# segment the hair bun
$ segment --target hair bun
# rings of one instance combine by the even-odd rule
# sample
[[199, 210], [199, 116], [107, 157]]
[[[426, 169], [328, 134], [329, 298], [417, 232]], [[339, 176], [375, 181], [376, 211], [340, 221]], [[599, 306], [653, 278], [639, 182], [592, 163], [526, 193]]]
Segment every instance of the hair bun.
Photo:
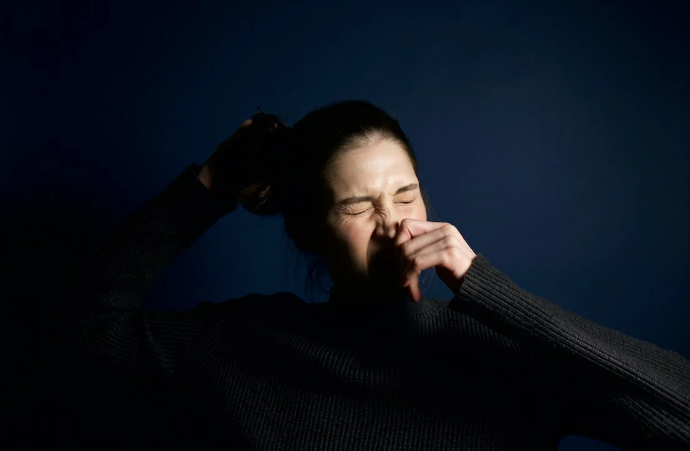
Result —
[[282, 122], [278, 116], [272, 114], [268, 114], [261, 112], [259, 112], [252, 115], [252, 128], [257, 127], [257, 129], [263, 130], [267, 133], [279, 133], [289, 128], [287, 126], [284, 122]]
[[243, 190], [241, 204], [251, 213], [264, 216], [277, 214], [281, 211], [281, 207], [277, 190], [279, 179], [285, 170], [288, 151], [286, 139], [290, 129], [277, 115], [258, 112], [252, 116], [251, 132], [255, 135], [260, 150], [263, 167], [263, 178], [251, 184]]

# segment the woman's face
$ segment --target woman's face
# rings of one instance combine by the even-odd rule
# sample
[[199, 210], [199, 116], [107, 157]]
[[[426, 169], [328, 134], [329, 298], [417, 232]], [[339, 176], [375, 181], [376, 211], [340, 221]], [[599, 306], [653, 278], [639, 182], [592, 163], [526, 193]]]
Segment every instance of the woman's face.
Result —
[[381, 140], [375, 144], [345, 152], [326, 169], [326, 182], [332, 196], [326, 219], [326, 224], [330, 245], [324, 256], [336, 287], [353, 294], [370, 294], [379, 295], [401, 289], [400, 270], [391, 259], [395, 257], [392, 252], [394, 240], [399, 224], [403, 218], [427, 220], [425, 206], [419, 187], [419, 181], [406, 151], [397, 143], [391, 140]]

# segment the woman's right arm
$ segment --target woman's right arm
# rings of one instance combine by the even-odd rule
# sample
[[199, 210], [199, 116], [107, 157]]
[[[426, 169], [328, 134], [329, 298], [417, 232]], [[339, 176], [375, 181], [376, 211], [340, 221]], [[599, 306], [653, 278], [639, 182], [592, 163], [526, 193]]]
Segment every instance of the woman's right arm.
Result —
[[[242, 168], [232, 167], [238, 153], [252, 151], [245, 148], [245, 129], [252, 123], [246, 121], [238, 131], [222, 143], [204, 165], [192, 164], [161, 192], [131, 214], [110, 233], [87, 261], [74, 287], [60, 306], [61, 315], [52, 321], [56, 333], [50, 339], [52, 358], [73, 357], [105, 369], [118, 369], [156, 375], [171, 375], [180, 359], [219, 319], [204, 315], [199, 308], [188, 311], [146, 312], [142, 306], [143, 296], [159, 273], [172, 262], [220, 218], [238, 207], [233, 180]], [[223, 161], [223, 166], [213, 162]]]
[[236, 204], [216, 197], [197, 177], [202, 167], [193, 163], [165, 189], [131, 214], [111, 232], [86, 262], [75, 287], [64, 300], [61, 317], [57, 319], [56, 352], [76, 353], [83, 358], [100, 361], [100, 365], [114, 365], [138, 372], [172, 372], [176, 361], [211, 324], [206, 323], [198, 310], [178, 312], [147, 312], [142, 307], [143, 296], [159, 273], [173, 261], [221, 217], [236, 208]]

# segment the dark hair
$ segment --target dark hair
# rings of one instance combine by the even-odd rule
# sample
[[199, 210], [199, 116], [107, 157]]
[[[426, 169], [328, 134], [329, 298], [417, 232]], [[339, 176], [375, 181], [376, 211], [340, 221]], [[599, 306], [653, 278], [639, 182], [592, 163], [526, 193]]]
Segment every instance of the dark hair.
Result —
[[[321, 256], [301, 246], [297, 237], [297, 229], [314, 228], [307, 233], [314, 233], [323, 223], [327, 201], [324, 173], [329, 164], [343, 153], [383, 139], [397, 142], [407, 152], [415, 172], [418, 176], [418, 162], [409, 140], [396, 120], [380, 108], [366, 101], [352, 100], [330, 104], [312, 111], [291, 126], [287, 126], [277, 115], [258, 113], [252, 117], [252, 126], [261, 129], [264, 154], [269, 156], [265, 164], [266, 174], [262, 180], [252, 185], [241, 204], [250, 212], [259, 215], [273, 215], [279, 213], [283, 216], [286, 233], [308, 261], [308, 277], [305, 283], [305, 290], [312, 300], [314, 284], [326, 292], [328, 275]], [[435, 220], [436, 216], [420, 180], [420, 191], [426, 207], [428, 219]]]

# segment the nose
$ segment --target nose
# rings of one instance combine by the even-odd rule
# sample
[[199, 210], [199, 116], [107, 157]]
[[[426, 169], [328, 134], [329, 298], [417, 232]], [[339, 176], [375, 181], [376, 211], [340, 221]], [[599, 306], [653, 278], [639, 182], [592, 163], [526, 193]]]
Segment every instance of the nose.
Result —
[[386, 211], [380, 214], [376, 229], [377, 236], [381, 238], [387, 238], [391, 240], [395, 238], [399, 225], [399, 220], [391, 214], [390, 210], [386, 210]]

